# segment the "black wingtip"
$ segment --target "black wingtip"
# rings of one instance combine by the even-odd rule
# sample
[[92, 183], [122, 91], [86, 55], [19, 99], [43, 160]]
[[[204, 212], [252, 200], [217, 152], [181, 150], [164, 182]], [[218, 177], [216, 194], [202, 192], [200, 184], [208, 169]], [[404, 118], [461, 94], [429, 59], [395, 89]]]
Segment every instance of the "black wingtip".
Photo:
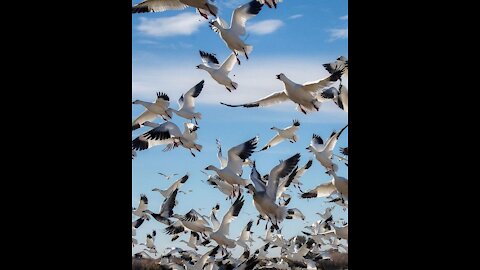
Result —
[[263, 4], [262, 4], [256, 0], [252, 0], [249, 4], [249, 6], [248, 13], [251, 14], [256, 15], [260, 12], [262, 7], [263, 7]]
[[300, 126], [300, 124], [299, 120], [295, 119], [293, 121], [293, 125], [296, 126]]

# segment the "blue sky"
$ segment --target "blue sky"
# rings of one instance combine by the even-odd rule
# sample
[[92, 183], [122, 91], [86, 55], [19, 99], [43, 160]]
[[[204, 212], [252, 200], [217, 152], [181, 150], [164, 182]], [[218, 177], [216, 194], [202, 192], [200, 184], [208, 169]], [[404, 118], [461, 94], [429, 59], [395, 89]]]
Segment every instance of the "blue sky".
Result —
[[[297, 134], [301, 139], [295, 144], [284, 142], [266, 151], [253, 154], [252, 158], [257, 161], [257, 169], [264, 175], [282, 159], [286, 159], [296, 153], [301, 153], [301, 167], [313, 156], [306, 149], [314, 132], [326, 139], [332, 131], [341, 129], [348, 121], [347, 113], [338, 108], [332, 103], [324, 103], [319, 112], [303, 115], [295, 110], [295, 105], [291, 102], [266, 108], [231, 108], [220, 105], [220, 101], [233, 104], [255, 100], [283, 88], [283, 84], [274, 78], [276, 74], [283, 73], [293, 80], [300, 83], [319, 79], [327, 75], [321, 64], [335, 60], [340, 55], [348, 56], [348, 16], [347, 1], [329, 0], [285, 0], [275, 9], [263, 8], [259, 15], [247, 22], [247, 42], [255, 47], [248, 62], [243, 57], [241, 66], [236, 65], [230, 75], [240, 86], [230, 94], [204, 71], [195, 68], [201, 61], [197, 50], [203, 50], [214, 53], [221, 62], [231, 53], [218, 35], [208, 27], [208, 22], [191, 8], [180, 11], [144, 14], [132, 14], [132, 99], [154, 100], [156, 91], [166, 92], [170, 97], [172, 107], [178, 108], [176, 102], [181, 94], [204, 78], [205, 86], [197, 101], [196, 108], [204, 117], [199, 122], [198, 143], [203, 145], [203, 151], [193, 158], [186, 149], [178, 148], [169, 152], [162, 152], [162, 146], [139, 152], [137, 158], [132, 161], [132, 206], [137, 206], [141, 192], [147, 194], [151, 211], [158, 212], [163, 198], [159, 193], [150, 191], [155, 187], [166, 189], [174, 180], [166, 181], [158, 172], [184, 174], [188, 172], [191, 177], [181, 189], [192, 193], [178, 195], [179, 204], [174, 211], [182, 215], [192, 208], [203, 208], [200, 213], [209, 214], [210, 210], [218, 201], [221, 205], [219, 220], [231, 205], [219, 191], [202, 182], [207, 177], [199, 171], [211, 164], [217, 166], [215, 138], [221, 139], [225, 154], [228, 149], [257, 135], [260, 137], [259, 148], [275, 135], [272, 126], [283, 128], [291, 125], [292, 119], [300, 119], [301, 125]], [[317, 219], [315, 212], [323, 211], [326, 206], [323, 199], [303, 200], [298, 198], [298, 190], [291, 188], [289, 192], [294, 198], [288, 207], [300, 209], [307, 217], [306, 221], [296, 220], [286, 220], [283, 224], [283, 231], [286, 238], [301, 233], [300, 227], [309, 225]], [[180, 239], [188, 241], [189, 233], [175, 242], [161, 232], [166, 226], [153, 220], [141, 226], [137, 231], [137, 240], [144, 243], [146, 234], [156, 228], [159, 233], [156, 240], [157, 250], [162, 251], [165, 247], [176, 246], [187, 248]], [[242, 229], [250, 219], [256, 220], [257, 213], [250, 195], [246, 195], [244, 207], [239, 217], [231, 223], [230, 238], [238, 237]], [[313, 165], [301, 179], [305, 191], [331, 179], [315, 159]], [[248, 1], [215, 1], [220, 10], [219, 16], [229, 22], [233, 8]], [[257, 244], [261, 244], [257, 236], [264, 236], [264, 221], [253, 230]], [[348, 146], [348, 133], [343, 134], [336, 148]], [[145, 110], [138, 105], [132, 105], [132, 119]], [[348, 167], [339, 162], [339, 174], [348, 178]], [[333, 217], [346, 219], [346, 213], [336, 208]], [[174, 115], [173, 121], [183, 129], [184, 119]], [[148, 130], [148, 128], [142, 128], [132, 133], [132, 138]], [[248, 178], [251, 169], [244, 168], [244, 178]], [[134, 247], [132, 253], [138, 251], [141, 247]], [[243, 249], [237, 248], [235, 255]]]

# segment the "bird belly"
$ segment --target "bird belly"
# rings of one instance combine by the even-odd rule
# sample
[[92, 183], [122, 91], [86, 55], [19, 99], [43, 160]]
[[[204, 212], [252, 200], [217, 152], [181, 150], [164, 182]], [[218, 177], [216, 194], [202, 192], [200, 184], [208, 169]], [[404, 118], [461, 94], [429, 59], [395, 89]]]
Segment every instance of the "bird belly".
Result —
[[218, 83], [225, 86], [231, 86], [231, 82], [232, 82], [228, 77], [223, 74], [220, 74], [220, 72], [216, 72], [212, 74], [212, 78]]
[[222, 33], [221, 31], [221, 36], [224, 41], [228, 47], [232, 50], [243, 51], [244, 46], [245, 48], [245, 43], [237, 36], [233, 34], [228, 31], [223, 31]]

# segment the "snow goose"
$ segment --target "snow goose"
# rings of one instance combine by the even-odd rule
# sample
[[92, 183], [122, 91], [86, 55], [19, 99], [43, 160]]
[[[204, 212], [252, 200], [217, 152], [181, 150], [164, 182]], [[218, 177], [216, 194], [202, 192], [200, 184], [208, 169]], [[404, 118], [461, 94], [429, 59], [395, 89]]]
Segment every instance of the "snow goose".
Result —
[[149, 210], [145, 210], [144, 212], [149, 214], [157, 221], [167, 225], [171, 225], [173, 222], [168, 219], [173, 216], [173, 209], [176, 205], [176, 198], [178, 190], [178, 187], [175, 191], [165, 199], [161, 206], [160, 211], [158, 214], [153, 212]]
[[136, 236], [136, 229], [140, 227], [143, 223], [145, 220], [149, 220], [148, 216], [144, 215], [143, 216], [137, 219], [132, 222], [132, 236]]
[[132, 13], [158, 12], [169, 10], [182, 10], [188, 7], [192, 7], [196, 8], [200, 15], [206, 19], [208, 19], [208, 13], [214, 16], [218, 13], [218, 9], [211, 1], [205, 0], [147, 0], [132, 6]]
[[323, 214], [318, 212], [316, 214], [318, 215], [324, 220], [330, 219], [332, 216], [332, 212], [335, 207], [336, 206], [331, 206], [333, 207], [328, 207], [324, 210]]
[[284, 140], [288, 140], [292, 143], [296, 142], [298, 140], [298, 136], [294, 133], [299, 129], [300, 123], [298, 120], [293, 120], [293, 124], [290, 126], [283, 129], [280, 129], [276, 127], [272, 127], [271, 130], [275, 130], [278, 134], [272, 138], [260, 151], [263, 151], [280, 143]]
[[[220, 169], [212, 165], [210, 165], [204, 169], [207, 170], [211, 170], [215, 171], [220, 178], [228, 183], [232, 185], [245, 186], [248, 184], [248, 180], [241, 178], [243, 162], [251, 156], [257, 145], [258, 141], [258, 136], [251, 139], [228, 150], [228, 157], [227, 166], [221, 169]], [[235, 190], [231, 193], [235, 196]]]
[[203, 270], [210, 257], [215, 257], [219, 250], [220, 246], [216, 246], [216, 247], [202, 255], [195, 263], [196, 264], [187, 263], [185, 262], [184, 264], [185, 270]]
[[169, 180], [175, 176], [179, 174], [175, 173], [168, 175], [160, 172], [157, 174], [159, 174], [165, 177], [167, 181], [168, 180]]
[[244, 204], [243, 196], [238, 196], [237, 198], [223, 218], [219, 229], [210, 234], [209, 237], [213, 240], [219, 245], [226, 248], [235, 248], [236, 244], [236, 241], [228, 238], [229, 232], [230, 223], [238, 216]]
[[201, 69], [207, 71], [214, 80], [221, 85], [225, 86], [225, 87], [229, 92], [238, 88], [238, 83], [232, 81], [228, 76], [234, 66], [236, 62], [236, 57], [234, 53], [230, 54], [230, 56], [220, 65], [217, 59], [213, 54], [201, 51], [199, 51], [203, 62], [203, 64], [197, 65], [196, 68]]
[[[164, 150], [167, 151], [176, 146], [181, 145], [185, 148], [189, 149], [192, 154], [191, 149], [195, 149], [199, 151], [202, 149], [202, 146], [195, 143], [191, 141], [192, 138], [196, 138], [196, 135], [188, 136], [186, 137], [183, 135], [193, 131], [184, 131], [184, 133], [181, 133], [179, 127], [172, 122], [167, 121], [159, 125], [148, 121], [143, 124], [154, 128], [149, 131], [144, 133], [133, 140], [132, 141], [132, 149], [140, 151], [144, 150], [160, 145], [167, 145]], [[188, 129], [189, 125], [184, 126]], [[174, 146], [170, 146], [171, 143]]]
[[247, 20], [248, 20], [255, 16], [260, 12], [263, 5], [256, 1], [257, 0], [253, 0], [236, 8], [233, 12], [231, 19], [230, 26], [224, 21], [219, 17], [212, 21], [210, 23], [211, 28], [220, 35], [221, 38], [229, 49], [234, 53], [237, 59], [238, 64], [240, 65], [240, 61], [237, 54], [244, 54], [248, 61], [248, 54], [250, 54], [253, 49], [253, 46], [245, 43], [241, 38], [242, 35], [243, 37], [246, 33], [245, 25]]
[[[185, 228], [189, 230], [204, 234], [207, 232], [211, 232], [213, 231], [209, 223], [203, 216], [193, 209], [191, 209], [187, 214], [183, 215], [173, 214], [173, 217], [177, 218], [180, 222], [180, 224], [176, 223], [172, 224], [171, 226], [166, 228], [166, 234], [177, 234], [185, 230]], [[180, 229], [180, 226], [185, 227]]]
[[277, 230], [279, 230], [278, 223], [282, 222], [287, 215], [287, 211], [286, 207], [277, 205], [276, 202], [277, 191], [280, 179], [289, 175], [293, 170], [297, 164], [300, 158], [300, 154], [299, 152], [286, 160], [282, 161], [270, 171], [269, 178], [266, 186], [261, 179], [261, 177], [257, 170], [254, 162], [250, 178], [253, 182], [255, 186], [250, 183], [247, 187], [250, 193], [253, 193], [253, 197], [254, 205], [261, 215], [266, 215]]
[[200, 239], [200, 235], [198, 233], [191, 231], [189, 241], [187, 242], [184, 240], [183, 239], [179, 241], [185, 243], [187, 246], [195, 250], [198, 250], [197, 246], [201, 243]]
[[138, 245], [143, 245], [147, 247], [147, 248], [152, 250], [153, 249], [155, 251], [148, 251], [151, 253], [155, 253], [156, 256], [157, 250], [156, 252], [156, 247], [154, 243], [156, 235], [156, 230], [153, 230], [152, 234], [147, 234], [146, 241], [146, 243], [141, 243]]
[[[203, 146], [194, 142], [197, 140], [198, 136], [196, 131], [199, 129], [199, 126], [192, 123], [184, 123], [184, 130], [182, 134], [182, 141], [181, 146], [189, 150], [192, 156], [195, 157], [195, 155], [192, 151], [192, 149], [194, 149], [201, 153]], [[164, 153], [165, 151], [169, 151], [176, 147], [176, 143], [170, 143], [163, 149]]]
[[342, 70], [344, 75], [347, 76], [348, 76], [348, 60], [345, 56], [341, 56], [337, 58], [336, 61], [324, 64], [323, 65], [324, 68], [331, 74], [339, 70]]
[[274, 229], [275, 229], [273, 225], [268, 229], [266, 229], [264, 237], [258, 236], [258, 238], [266, 243], [270, 243], [273, 242], [274, 238], [273, 232], [274, 234]]
[[172, 109], [173, 112], [179, 116], [189, 120], [194, 120], [197, 125], [197, 119], [201, 119], [202, 115], [194, 111], [195, 109], [195, 100], [201, 93], [204, 86], [204, 79], [197, 84], [190, 89], [184, 94], [182, 94], [178, 101], [179, 106], [179, 110]]
[[249, 247], [247, 243], [250, 243], [250, 247], [252, 245], [254, 241], [251, 236], [251, 228], [253, 224], [253, 220], [250, 220], [247, 224], [243, 229], [239, 237], [236, 241], [236, 244], [244, 248], [244, 252], [245, 251], [249, 250]]
[[297, 169], [288, 177], [291, 178], [291, 184], [296, 187], [301, 191], [300, 187], [302, 184], [300, 181], [300, 179], [312, 165], [313, 164], [313, 160], [311, 158], [304, 166], [299, 169]]
[[300, 198], [307, 198], [326, 197], [330, 196], [335, 193], [339, 193], [341, 198], [344, 200], [348, 200], [348, 179], [336, 175], [335, 171], [329, 171], [329, 174], [332, 174], [333, 178], [329, 182], [321, 184], [313, 189], [302, 194]]
[[317, 98], [323, 102], [323, 101], [330, 100], [334, 101], [334, 102], [338, 107], [346, 112], [348, 112], [348, 91], [347, 87], [340, 83], [338, 90], [334, 87], [327, 88], [317, 92]]
[[345, 129], [348, 125], [348, 124], [338, 132], [333, 131], [326, 143], [324, 145], [323, 139], [319, 135], [313, 134], [312, 139], [310, 145], [306, 149], [313, 153], [315, 157], [320, 163], [323, 166], [328, 170], [332, 169], [337, 172], [338, 168], [338, 165], [333, 163], [332, 158], [333, 150], [340, 136]]
[[169, 108], [169, 99], [168, 95], [162, 92], [157, 92], [157, 98], [155, 103], [147, 102], [139, 100], [135, 100], [132, 104], [138, 104], [143, 106], [147, 109], [143, 113], [132, 122], [132, 130], [135, 130], [141, 127], [142, 124], [147, 121], [152, 121], [158, 117], [156, 116], [161, 116], [164, 120], [168, 120], [172, 118], [172, 112]]
[[234, 187], [230, 184], [221, 179], [216, 175], [208, 175], [207, 183], [213, 186], [219, 190], [224, 194], [227, 196], [226, 199], [226, 200], [230, 198], [231, 199], [234, 191]]
[[210, 216], [210, 220], [212, 224], [214, 230], [217, 230], [219, 228], [220, 224], [217, 218], [216, 219], [216, 214], [219, 210], [220, 208], [220, 204], [217, 203], [212, 209], [211, 212]]
[[173, 192], [177, 190], [188, 180], [189, 176], [188, 173], [181, 178], [174, 182], [169, 188], [165, 190], [161, 190], [157, 188], [152, 189], [152, 191], [156, 191], [160, 192], [161, 195], [167, 199], [170, 197]]
[[148, 199], [145, 194], [141, 194], [139, 203], [138, 207], [133, 210], [132, 209], [132, 214], [140, 217], [144, 216], [144, 211], [148, 209]]
[[231, 107], [262, 107], [269, 106], [290, 100], [297, 104], [297, 110], [305, 114], [311, 111], [318, 111], [320, 106], [321, 102], [317, 97], [317, 91], [332, 84], [337, 81], [341, 74], [341, 72], [337, 72], [317, 81], [304, 83], [305, 84], [298, 84], [292, 81], [282, 73], [275, 76], [284, 83], [284, 88], [282, 91], [276, 92], [256, 101], [244, 104], [237, 105], [233, 105], [220, 102], [222, 104]]
[[[218, 150], [217, 155], [218, 160], [219, 158], [220, 165], [220, 169], [222, 169], [227, 166], [228, 161], [227, 158], [224, 157], [222, 153], [222, 149], [220, 141], [217, 139], [216, 138], [217, 150]], [[244, 160], [242, 166], [247, 166], [251, 165], [251, 162], [248, 158]]]
[[286, 219], [298, 219], [305, 220], [305, 216], [299, 209], [295, 208], [290, 208], [292, 209], [288, 209], [287, 212], [288, 215], [287, 215]]

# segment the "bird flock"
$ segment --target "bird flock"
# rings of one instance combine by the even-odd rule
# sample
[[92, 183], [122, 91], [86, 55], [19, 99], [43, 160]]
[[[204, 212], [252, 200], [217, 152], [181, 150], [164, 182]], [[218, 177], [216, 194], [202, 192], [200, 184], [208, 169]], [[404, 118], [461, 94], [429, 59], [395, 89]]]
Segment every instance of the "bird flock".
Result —
[[[346, 131], [347, 124], [337, 131], [333, 130], [328, 138], [313, 133], [308, 146], [299, 147], [297, 153], [283, 154], [278, 164], [264, 175], [257, 170], [257, 165], [262, 163], [255, 153], [269, 150], [282, 143], [298, 144], [300, 138], [296, 133], [301, 127], [300, 120], [292, 119], [292, 125], [283, 128], [273, 127], [272, 138], [261, 145], [259, 136], [252, 135], [249, 139], [231, 146], [224, 156], [220, 140], [216, 140], [218, 164], [207, 164], [200, 169], [207, 177], [204, 187], [216, 189], [225, 199], [225, 205], [213, 202], [210, 214], [202, 214], [202, 210], [185, 200], [177, 201], [178, 193], [189, 194], [181, 188], [190, 178], [190, 174], [181, 175], [158, 172], [167, 181], [174, 181], [166, 190], [155, 188], [151, 191], [163, 197], [159, 212], [151, 211], [159, 206], [151, 206], [146, 194], [140, 194], [140, 201], [132, 209], [132, 246], [144, 246], [142, 251], [134, 254], [134, 258], [154, 258], [163, 269], [207, 270], [226, 269], [325, 269], [326, 265], [348, 255], [348, 224], [345, 220], [333, 217], [333, 209], [337, 207], [346, 212], [348, 208], [348, 179], [339, 174], [339, 164], [348, 166], [348, 146], [338, 148], [338, 154], [334, 154], [337, 142]], [[219, 15], [219, 10], [215, 3], [208, 0], [147, 0], [132, 6], [132, 13], [157, 12], [195, 8], [200, 16], [206, 19], [210, 27], [223, 41], [231, 53], [221, 64], [214, 53], [198, 50], [202, 63], [195, 68], [206, 71], [215, 82], [224, 87], [233, 96], [243, 82], [234, 82], [229, 76], [235, 65], [244, 65], [251, 56], [253, 45], [245, 43], [247, 20], [260, 15], [265, 6], [274, 9], [281, 8], [280, 0], [253, 0], [234, 8], [229, 25]], [[143, 106], [146, 110], [132, 121], [132, 131], [145, 127], [147, 131], [132, 140], [132, 163], [141, 152], [156, 146], [162, 146], [164, 152], [186, 148], [194, 158], [204, 147], [197, 142], [201, 125], [202, 115], [195, 106], [196, 97], [211, 94], [204, 90], [205, 80], [196, 83], [179, 97], [177, 110], [171, 106], [168, 93], [157, 92], [154, 102], [135, 100], [131, 104]], [[322, 66], [330, 75], [313, 81], [301, 83], [295, 82], [282, 73], [274, 76], [284, 84], [282, 89], [258, 100], [243, 104], [232, 105], [220, 102], [224, 106], [251, 108], [275, 105], [289, 100], [295, 103], [298, 113], [306, 115], [320, 110], [323, 102], [333, 101], [344, 113], [348, 113], [348, 88], [342, 81], [348, 74], [348, 59], [343, 55]], [[293, 219], [306, 220], [305, 215], [297, 208], [288, 207], [293, 201], [314, 199], [312, 198], [326, 198], [325, 205], [318, 205], [319, 211], [315, 222], [298, 231], [297, 235], [286, 240], [282, 232], [283, 224]], [[332, 179], [309, 190], [303, 191], [301, 178], [315, 163]], [[250, 219], [239, 234], [230, 232], [230, 225], [241, 214], [246, 201], [253, 204], [256, 211], [256, 220]], [[156, 245], [156, 237], [159, 232], [171, 237], [171, 242], [184, 243], [186, 249], [175, 246], [158, 251]], [[145, 236], [137, 235], [137, 229], [147, 222], [155, 222], [155, 228]], [[299, 151], [307, 149], [313, 157], [303, 164]], [[266, 233], [254, 240], [252, 230], [254, 226], [261, 228]], [[175, 209], [180, 204], [186, 204], [192, 209], [185, 213], [178, 213]], [[173, 118], [183, 118], [183, 132]], [[218, 215], [221, 207], [227, 209], [223, 217]], [[242, 255], [234, 256], [234, 250], [240, 250]], [[291, 195], [294, 190], [299, 192], [299, 196]], [[338, 268], [348, 268], [346, 263]], [[254, 241], [259, 248], [254, 249]]]

